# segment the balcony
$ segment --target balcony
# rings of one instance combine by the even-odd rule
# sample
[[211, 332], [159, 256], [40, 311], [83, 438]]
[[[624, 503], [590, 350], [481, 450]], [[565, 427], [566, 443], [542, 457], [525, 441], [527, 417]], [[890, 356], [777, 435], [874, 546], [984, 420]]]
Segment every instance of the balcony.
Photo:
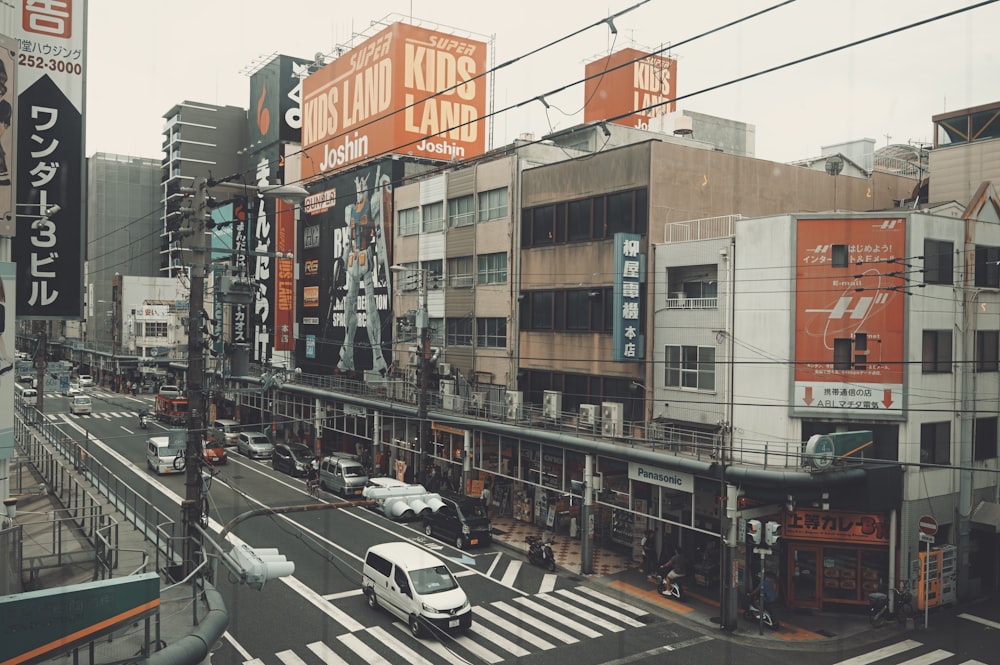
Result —
[[718, 309], [718, 297], [712, 297], [692, 298], [682, 294], [672, 294], [666, 301], [666, 309]]

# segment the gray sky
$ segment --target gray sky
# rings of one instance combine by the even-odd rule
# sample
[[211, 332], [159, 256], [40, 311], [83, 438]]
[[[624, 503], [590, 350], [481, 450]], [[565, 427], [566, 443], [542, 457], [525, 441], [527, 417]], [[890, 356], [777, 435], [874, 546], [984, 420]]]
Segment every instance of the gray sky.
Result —
[[[370, 0], [353, 4], [328, 0], [173, 0], [169, 2], [95, 0], [89, 3], [89, 21], [86, 155], [103, 152], [161, 158], [163, 113], [184, 99], [246, 107], [249, 103], [248, 68], [275, 52], [308, 59], [350, 42], [353, 33], [375, 32], [370, 23], [410, 16], [427, 27], [494, 39], [496, 62], [501, 64], [640, 2], [505, 0], [490, 3], [449, 0]], [[877, 145], [933, 140], [931, 115], [1000, 100], [1000, 54], [994, 29], [1000, 24], [1000, 2], [776, 72], [679, 101], [678, 108], [746, 122], [756, 126], [756, 155], [782, 162], [818, 155], [822, 146], [860, 138], [874, 138]], [[973, 4], [975, 0], [797, 0], [738, 25], [678, 46], [669, 53], [678, 59], [677, 92], [683, 96], [784, 63]], [[505, 108], [583, 79], [585, 63], [624, 46], [652, 50], [679, 43], [776, 4], [780, 0], [652, 0], [616, 19], [617, 37], [603, 24], [501, 70], [495, 79], [494, 108]], [[547, 97], [550, 109], [537, 102], [494, 118], [493, 145], [503, 145], [525, 131], [540, 135], [582, 122], [583, 85]]]

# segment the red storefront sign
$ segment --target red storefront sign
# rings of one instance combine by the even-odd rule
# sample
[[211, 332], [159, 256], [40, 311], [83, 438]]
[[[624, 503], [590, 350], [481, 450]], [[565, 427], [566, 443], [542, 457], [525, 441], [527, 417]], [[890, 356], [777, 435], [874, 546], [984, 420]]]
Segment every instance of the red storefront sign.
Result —
[[794, 512], [785, 512], [782, 537], [789, 540], [801, 540], [878, 545], [887, 545], [889, 540], [888, 523], [878, 514], [855, 513], [840, 511], [827, 511], [816, 509], [796, 509]]

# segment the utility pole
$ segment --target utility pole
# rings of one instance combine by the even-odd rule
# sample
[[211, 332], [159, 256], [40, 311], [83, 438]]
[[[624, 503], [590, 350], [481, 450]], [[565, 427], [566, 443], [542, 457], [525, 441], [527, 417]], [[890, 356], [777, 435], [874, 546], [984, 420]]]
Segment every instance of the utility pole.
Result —
[[428, 293], [428, 270], [422, 269], [420, 276], [420, 306], [416, 316], [417, 327], [421, 345], [421, 361], [419, 366], [418, 423], [419, 430], [418, 449], [416, 456], [416, 472], [414, 476], [415, 480], [419, 477], [418, 473], [423, 469], [425, 451], [431, 436], [428, 414], [429, 388], [429, 379], [431, 359], [429, 319], [427, 299]]
[[189, 285], [187, 385], [188, 417], [185, 457], [185, 497], [182, 503], [182, 524], [184, 537], [183, 560], [183, 573], [185, 577], [197, 566], [201, 557], [202, 537], [198, 527], [202, 521], [202, 480], [201, 476], [202, 440], [204, 425], [204, 397], [203, 393], [204, 367], [204, 346], [201, 329], [203, 322], [205, 279], [207, 267], [205, 244], [205, 219], [207, 211], [207, 182], [201, 179], [193, 190], [182, 188], [183, 193], [193, 195], [188, 227], [191, 260], [189, 266]]

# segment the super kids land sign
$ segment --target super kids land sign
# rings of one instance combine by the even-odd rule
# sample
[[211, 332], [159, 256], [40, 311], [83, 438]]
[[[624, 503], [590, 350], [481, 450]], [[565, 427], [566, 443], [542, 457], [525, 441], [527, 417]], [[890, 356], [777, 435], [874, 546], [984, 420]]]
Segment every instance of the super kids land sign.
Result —
[[301, 167], [305, 178], [334, 172], [375, 157], [395, 153], [438, 159], [465, 159], [483, 154], [485, 147], [486, 80], [479, 77], [486, 68], [486, 44], [402, 23], [395, 23], [304, 80], [302, 140], [305, 154]]

